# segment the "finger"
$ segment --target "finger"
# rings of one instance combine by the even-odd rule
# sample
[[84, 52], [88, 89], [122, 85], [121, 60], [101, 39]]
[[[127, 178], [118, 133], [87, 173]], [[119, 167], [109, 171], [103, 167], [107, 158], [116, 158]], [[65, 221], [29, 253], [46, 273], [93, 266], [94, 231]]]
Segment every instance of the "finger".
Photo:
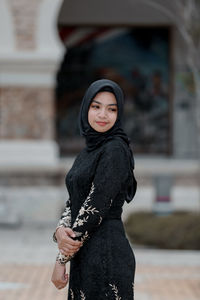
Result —
[[59, 247], [60, 252], [61, 251], [68, 252], [76, 252], [80, 250], [80, 247], [72, 248], [71, 249], [68, 245], [68, 247]]
[[68, 281], [68, 278], [63, 281], [61, 282], [63, 283], [60, 282], [56, 284], [56, 286], [58, 289], [62, 289], [63, 288], [67, 285]]
[[63, 279], [56, 280], [55, 284], [57, 287], [60, 286], [65, 286], [67, 281], [64, 276], [66, 275], [63, 275]]
[[63, 255], [68, 256], [73, 256], [77, 251], [76, 252], [70, 251], [61, 251], [63, 252], [60, 251]]
[[71, 250], [74, 251], [80, 248], [80, 246], [79, 245], [75, 246], [72, 245], [67, 243], [63, 243], [65, 244], [60, 244], [59, 247], [67, 250]]
[[59, 244], [65, 244], [69, 245], [68, 244], [72, 246], [81, 246], [82, 244], [82, 242], [80, 241], [76, 241], [74, 240], [70, 237], [66, 235], [64, 236], [63, 236], [61, 240], [60, 239]]
[[57, 286], [57, 290], [58, 288], [59, 290], [65, 287], [64, 285], [60, 286]]
[[69, 245], [74, 246], [78, 246], [82, 245], [82, 242], [77, 240], [74, 240], [68, 236], [67, 236], [64, 241], [68, 243]]
[[64, 249], [62, 249], [61, 251], [60, 249], [60, 253], [63, 255], [67, 255], [65, 256], [72, 255], [75, 253], [76, 253], [76, 251], [72, 251]]
[[58, 248], [66, 251], [76, 251], [80, 249], [80, 246], [72, 246], [68, 244], [66, 244], [60, 243], [59, 245], [58, 243]]
[[78, 249], [76, 247], [75, 249], [67, 247], [60, 246], [58, 247], [61, 253], [63, 254], [62, 251], [66, 253], [67, 252], [74, 252]]
[[65, 227], [65, 232], [69, 235], [74, 238], [75, 236], [76, 238], [76, 236], [72, 229], [68, 227], [66, 229]]

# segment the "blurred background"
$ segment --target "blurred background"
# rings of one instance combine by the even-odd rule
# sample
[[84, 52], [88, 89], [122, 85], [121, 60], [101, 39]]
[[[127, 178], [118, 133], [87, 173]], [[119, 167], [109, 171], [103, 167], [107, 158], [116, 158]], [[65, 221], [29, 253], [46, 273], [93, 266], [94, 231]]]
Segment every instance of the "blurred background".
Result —
[[[135, 174], [138, 181], [138, 190], [134, 201], [124, 207], [123, 217], [127, 234], [138, 256], [138, 300], [149, 299], [180, 299], [195, 300], [200, 298], [200, 268], [200, 221], [200, 28], [200, 0], [194, 0], [112, 0], [106, 1], [78, 0], [74, 1], [64, 0], [0, 0], [0, 221], [1, 245], [0, 298], [6, 299], [33, 299], [66, 299], [65, 291], [59, 293], [49, 285], [45, 293], [43, 287], [50, 276], [50, 271], [57, 249], [52, 245], [51, 236], [68, 196], [65, 186], [65, 177], [76, 155], [84, 146], [84, 141], [80, 138], [77, 121], [80, 104], [85, 91], [91, 82], [100, 78], [107, 78], [118, 82], [125, 94], [124, 128], [130, 138], [135, 160]], [[187, 281], [191, 286], [181, 296], [174, 287], [173, 294], [167, 294], [166, 284], [171, 283], [171, 271], [185, 274], [182, 284], [187, 288]], [[34, 269], [36, 274], [43, 274], [43, 281], [35, 282], [40, 292], [33, 294], [36, 290], [32, 279], [27, 285], [19, 275], [23, 273], [24, 278]], [[167, 269], [164, 261], [171, 267], [160, 285], [151, 289], [155, 278], [150, 279], [144, 275], [152, 273], [151, 267], [157, 280], [162, 272]], [[13, 268], [13, 264], [17, 264], [14, 278], [9, 277]], [[162, 249], [174, 249], [179, 252], [158, 252]], [[196, 274], [192, 283], [188, 281], [192, 274]], [[191, 262], [192, 266], [187, 265], [187, 261]]]

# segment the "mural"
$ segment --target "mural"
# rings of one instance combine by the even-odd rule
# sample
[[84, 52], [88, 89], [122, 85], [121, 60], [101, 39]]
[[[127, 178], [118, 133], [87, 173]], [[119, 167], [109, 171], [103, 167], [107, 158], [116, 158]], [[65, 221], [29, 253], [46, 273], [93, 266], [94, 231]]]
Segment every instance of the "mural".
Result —
[[123, 88], [125, 95], [125, 104], [124, 127], [131, 140], [134, 152], [142, 153], [163, 154], [169, 153], [170, 145], [170, 116], [169, 93], [169, 77], [170, 73], [169, 64], [169, 53], [170, 35], [169, 28], [165, 27], [145, 28], [134, 28], [130, 27], [120, 28], [107, 27], [103, 28], [71, 28], [70, 33], [66, 38], [67, 51], [64, 58], [57, 75], [57, 86], [56, 90], [57, 108], [57, 136], [61, 149], [61, 153], [64, 155], [70, 152], [78, 152], [83, 145], [83, 141], [80, 139], [78, 130], [77, 119], [80, 103], [83, 95], [89, 84], [96, 79], [107, 78], [116, 81]]

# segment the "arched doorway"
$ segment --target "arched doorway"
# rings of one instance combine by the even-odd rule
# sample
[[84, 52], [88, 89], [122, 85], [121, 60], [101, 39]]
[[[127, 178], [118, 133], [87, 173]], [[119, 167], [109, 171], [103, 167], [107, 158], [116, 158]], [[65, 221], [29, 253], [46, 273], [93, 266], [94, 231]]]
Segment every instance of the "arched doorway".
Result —
[[78, 152], [84, 145], [83, 141], [79, 136], [77, 120], [81, 100], [86, 89], [91, 82], [100, 78], [107, 78], [118, 82], [125, 92], [125, 107], [124, 126], [127, 133], [131, 139], [135, 152], [145, 154], [169, 154], [171, 143], [169, 89], [170, 65], [170, 27], [166, 26], [156, 26], [148, 27], [144, 26], [132, 27], [102, 26], [94, 27], [66, 26], [60, 29], [60, 34], [67, 46], [66, 52], [57, 75], [56, 99], [57, 107], [57, 140], [61, 151], [61, 155], [65, 155]]

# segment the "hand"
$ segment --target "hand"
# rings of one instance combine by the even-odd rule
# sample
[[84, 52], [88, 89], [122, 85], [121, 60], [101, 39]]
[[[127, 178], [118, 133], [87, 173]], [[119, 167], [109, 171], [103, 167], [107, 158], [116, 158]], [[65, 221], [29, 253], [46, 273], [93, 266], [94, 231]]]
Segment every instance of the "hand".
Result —
[[66, 274], [66, 269], [65, 265], [58, 264], [60, 263], [56, 261], [53, 272], [51, 280], [53, 284], [54, 284], [57, 289], [61, 289], [65, 287], [67, 285], [68, 281], [68, 274]]
[[72, 255], [78, 251], [82, 245], [82, 242], [73, 240], [71, 237], [75, 237], [76, 236], [71, 228], [66, 228], [63, 226], [61, 227], [59, 227], [56, 232], [56, 237], [58, 245], [58, 247], [61, 253], [67, 256], [70, 255]]

